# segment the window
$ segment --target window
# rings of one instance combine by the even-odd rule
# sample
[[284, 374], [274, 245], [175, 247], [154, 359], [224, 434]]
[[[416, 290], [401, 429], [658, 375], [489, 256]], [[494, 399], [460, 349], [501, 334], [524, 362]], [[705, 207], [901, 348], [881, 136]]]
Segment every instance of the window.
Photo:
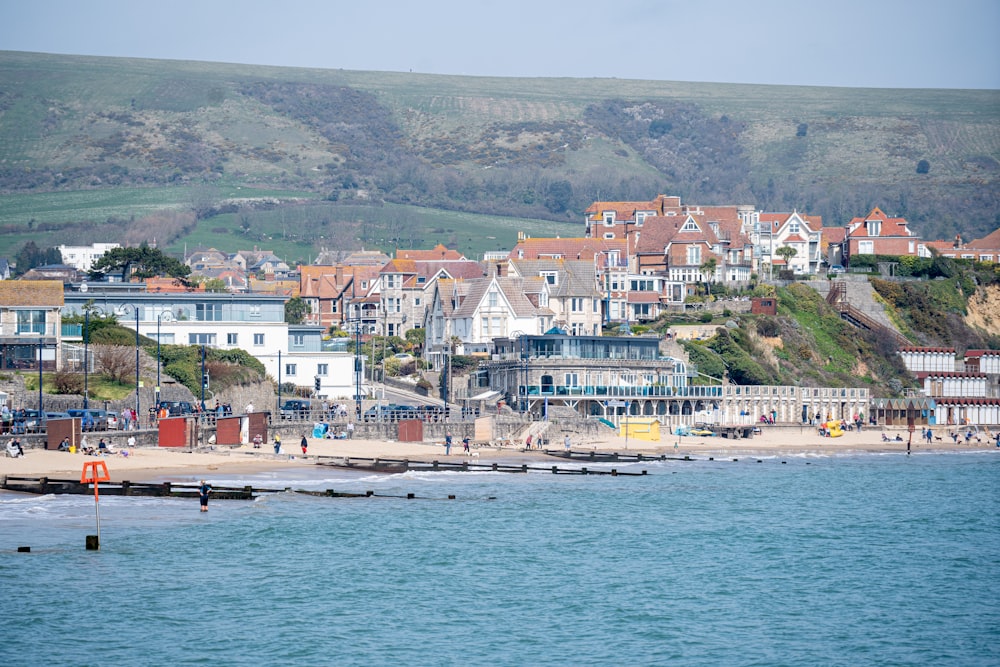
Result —
[[867, 254], [874, 254], [874, 241], [859, 241], [858, 246], [858, 254], [864, 255]]
[[488, 293], [488, 307], [494, 308], [498, 306], [499, 299], [496, 291], [492, 290]]
[[701, 265], [701, 246], [689, 245], [687, 248], [687, 264], [692, 265]]
[[615, 212], [605, 212], [603, 216], [604, 225], [608, 227], [614, 226], [615, 220]]
[[417, 297], [418, 298], [414, 298], [414, 306], [420, 306], [421, 304], [421, 298]]
[[879, 236], [880, 232], [881, 220], [868, 220], [866, 222], [867, 232], [869, 236]]
[[684, 232], [696, 232], [700, 231], [700, 229], [694, 220], [689, 217], [679, 231]]
[[189, 333], [189, 345], [207, 345], [214, 346], [216, 343], [216, 334], [212, 333]]
[[222, 303], [200, 303], [196, 305], [196, 321], [222, 321]]
[[258, 304], [251, 304], [249, 307], [249, 317], [253, 319], [259, 319], [261, 316], [261, 306]]
[[571, 301], [571, 312], [583, 312], [583, 298], [571, 298], [570, 303]]
[[599, 299], [595, 298], [591, 301], [593, 301], [592, 306], [592, 312], [594, 313], [598, 313], [599, 311]]
[[564, 385], [570, 387], [574, 387], [579, 386], [579, 378], [577, 373], [566, 373], [564, 376]]
[[238, 333], [227, 333], [227, 345], [234, 346], [238, 344]]
[[295, 376], [297, 373], [297, 364], [285, 364], [285, 374], [289, 376]]
[[45, 334], [45, 310], [17, 310], [17, 334], [21, 335], [26, 334]]
[[636, 212], [636, 226], [642, 226], [647, 215], [647, 212]]
[[264, 333], [255, 333], [253, 336], [253, 344], [256, 346], [264, 346]]
[[615, 234], [611, 232], [609, 232], [603, 234], [603, 238], [606, 240], [611, 240], [615, 239]]
[[328, 376], [328, 364], [317, 364], [317, 374], [321, 376]]
[[544, 278], [548, 284], [553, 285], [558, 285], [558, 272], [552, 271], [540, 271], [539, 276]]
[[788, 230], [790, 234], [798, 234], [800, 231], [800, 224], [796, 221], [789, 223]]
[[292, 343], [293, 347], [304, 347], [304, 335], [300, 334], [292, 334]]

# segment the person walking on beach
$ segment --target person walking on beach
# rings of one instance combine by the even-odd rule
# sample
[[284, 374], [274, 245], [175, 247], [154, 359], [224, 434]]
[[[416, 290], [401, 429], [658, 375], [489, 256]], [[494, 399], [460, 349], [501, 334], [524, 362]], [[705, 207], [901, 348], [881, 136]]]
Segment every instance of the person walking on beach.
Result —
[[261, 448], [263, 439], [260, 433], [259, 433], [254, 436], [253, 441], [253, 448], [257, 449]]
[[531, 450], [532, 440], [532, 435], [530, 434], [526, 437], [525, 446], [527, 450]]
[[307, 454], [308, 444], [308, 440], [304, 434], [301, 438], [300, 444], [303, 456]]
[[200, 512], [208, 512], [208, 498], [212, 490], [211, 486], [207, 484], [205, 480], [201, 480], [199, 488]]
[[281, 444], [280, 435], [276, 434], [275, 433], [273, 447], [274, 445], [274, 454], [280, 454]]
[[450, 432], [446, 434], [445, 445], [446, 455], [450, 455], [450, 451], [452, 444], [452, 435]]
[[567, 433], [564, 438], [564, 447], [567, 452], [571, 449], [571, 442], [570, 437]]
[[354, 429], [354, 422], [348, 422], [346, 429], [346, 435], [347, 439], [353, 439]]
[[463, 443], [463, 450], [465, 454], [470, 454], [470, 440], [469, 436], [465, 436], [462, 441]]

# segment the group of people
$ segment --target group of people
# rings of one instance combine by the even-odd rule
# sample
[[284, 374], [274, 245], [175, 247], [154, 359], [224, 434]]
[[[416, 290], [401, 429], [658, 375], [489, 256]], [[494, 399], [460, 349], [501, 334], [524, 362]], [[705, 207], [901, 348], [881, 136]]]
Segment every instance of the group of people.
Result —
[[[445, 454], [450, 455], [453, 442], [453, 437], [451, 433], [447, 431], [445, 439]], [[462, 441], [463, 447], [463, 453], [467, 454], [471, 454], [471, 439], [469, 436], [465, 436]]]
[[11, 410], [4, 404], [0, 410], [0, 433], [17, 435], [26, 433], [27, 414], [23, 408], [15, 410]]
[[24, 457], [24, 451], [19, 439], [16, 436], [7, 443], [5, 450], [6, 456], [12, 458], [17, 458]]

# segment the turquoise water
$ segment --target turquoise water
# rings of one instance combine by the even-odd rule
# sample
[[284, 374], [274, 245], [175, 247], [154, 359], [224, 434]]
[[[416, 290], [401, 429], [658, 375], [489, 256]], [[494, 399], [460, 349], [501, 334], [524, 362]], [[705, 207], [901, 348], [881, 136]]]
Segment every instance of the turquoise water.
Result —
[[[581, 477], [544, 474], [434, 473], [362, 477], [320, 469], [271, 475], [209, 478], [215, 482], [417, 495], [428, 499], [334, 499], [282, 494], [251, 502], [215, 500], [203, 515], [195, 501], [106, 497], [101, 501], [102, 550], [85, 552], [85, 535], [94, 532], [93, 498], [0, 495], [0, 665], [222, 664], [226, 665], [1000, 665], [1000, 454], [978, 453], [874, 456], [650, 463], [616, 467], [649, 470], [646, 477]], [[15, 553], [18, 545], [31, 545], [31, 554]]]

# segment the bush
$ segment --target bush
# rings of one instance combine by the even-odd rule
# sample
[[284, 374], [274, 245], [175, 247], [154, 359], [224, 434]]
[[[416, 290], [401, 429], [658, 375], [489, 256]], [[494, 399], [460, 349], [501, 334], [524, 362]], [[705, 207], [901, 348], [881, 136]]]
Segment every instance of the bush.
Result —
[[755, 322], [755, 327], [758, 334], [765, 337], [772, 338], [780, 336], [781, 331], [780, 326], [776, 319], [769, 317], [762, 317]]
[[709, 323], [713, 321], [713, 316], [711, 312], [702, 312], [699, 316], [698, 321], [702, 323]]
[[84, 390], [84, 378], [81, 373], [77, 373], [65, 371], [58, 371], [52, 379], [55, 394], [82, 394]]

